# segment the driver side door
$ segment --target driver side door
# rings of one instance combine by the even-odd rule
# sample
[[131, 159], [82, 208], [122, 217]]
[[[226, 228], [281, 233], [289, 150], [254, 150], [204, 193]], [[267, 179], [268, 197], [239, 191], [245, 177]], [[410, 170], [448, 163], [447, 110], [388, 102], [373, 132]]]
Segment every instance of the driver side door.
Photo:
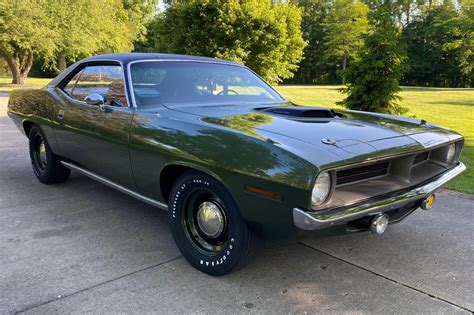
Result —
[[131, 189], [135, 188], [129, 158], [128, 146], [130, 125], [134, 112], [134, 108], [130, 107], [127, 100], [124, 83], [124, 73], [121, 65], [113, 62], [87, 64], [80, 68], [68, 79], [56, 88], [56, 92], [64, 102], [56, 117], [58, 127], [55, 132], [62, 156], [72, 161], [78, 165], [117, 184]]

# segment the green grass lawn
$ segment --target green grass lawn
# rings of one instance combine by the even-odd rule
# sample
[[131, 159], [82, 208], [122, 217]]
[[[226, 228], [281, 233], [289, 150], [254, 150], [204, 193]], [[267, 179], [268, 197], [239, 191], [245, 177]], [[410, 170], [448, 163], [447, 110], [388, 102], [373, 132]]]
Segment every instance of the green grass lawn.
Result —
[[[465, 137], [465, 146], [461, 159], [466, 165], [468, 169], [458, 178], [449, 183], [446, 187], [458, 191], [474, 194], [474, 89], [455, 89], [433, 88], [403, 87], [400, 95], [402, 99], [399, 103], [408, 109], [407, 116], [413, 116], [417, 118], [422, 119], [447, 127], [460, 133]], [[324, 106], [336, 108], [341, 108], [334, 104], [345, 97], [338, 90], [341, 86], [290, 86], [278, 86], [277, 90], [287, 98], [296, 103], [302, 105]]]
[[48, 84], [51, 80], [52, 79], [46, 78], [28, 78], [27, 81], [27, 85], [21, 86], [12, 85], [11, 82], [11, 77], [0, 77], [0, 92], [10, 92], [14, 89], [21, 88], [41, 88]]
[[[407, 116], [412, 116], [448, 127], [462, 134], [465, 138], [465, 147], [461, 158], [468, 168], [466, 172], [458, 178], [448, 184], [447, 188], [468, 193], [474, 194], [474, 89], [455, 89], [433, 88], [403, 87], [400, 95], [403, 99], [399, 102], [408, 109]], [[276, 87], [286, 98], [298, 104], [303, 105], [323, 106], [337, 108], [336, 102], [345, 98], [338, 90], [341, 86], [309, 86], [283, 85]], [[28, 78], [27, 85], [20, 88], [40, 88], [46, 85], [52, 79], [34, 78]], [[10, 84], [11, 78], [0, 77], [0, 92], [10, 92], [14, 87]]]

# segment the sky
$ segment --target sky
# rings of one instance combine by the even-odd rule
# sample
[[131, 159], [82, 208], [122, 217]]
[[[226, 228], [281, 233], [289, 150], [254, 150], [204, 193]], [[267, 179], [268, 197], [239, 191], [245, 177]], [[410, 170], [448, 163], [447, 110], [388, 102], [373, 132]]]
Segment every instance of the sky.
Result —
[[158, 6], [158, 8], [160, 11], [164, 10], [164, 2], [161, 0], [160, 0]]

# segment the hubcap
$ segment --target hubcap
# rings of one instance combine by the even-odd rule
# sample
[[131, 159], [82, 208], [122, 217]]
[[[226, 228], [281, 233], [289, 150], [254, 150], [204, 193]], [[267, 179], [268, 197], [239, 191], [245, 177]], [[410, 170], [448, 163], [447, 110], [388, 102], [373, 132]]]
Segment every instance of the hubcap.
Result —
[[181, 221], [185, 233], [191, 245], [198, 251], [204, 254], [213, 256], [224, 249], [229, 240], [229, 227], [226, 208], [219, 198], [210, 191], [206, 189], [197, 189], [188, 195], [184, 202], [185, 204], [184, 214]]
[[43, 171], [46, 169], [47, 163], [47, 153], [45, 144], [44, 139], [40, 136], [38, 135], [35, 140], [35, 158], [38, 168]]
[[43, 140], [40, 144], [38, 150], [40, 161], [43, 165], [46, 165], [47, 158], [46, 153], [46, 148]]
[[207, 236], [211, 238], [217, 238], [221, 235], [224, 230], [225, 224], [225, 220], [223, 212], [219, 205], [211, 201], [207, 201], [200, 204], [198, 209], [197, 216], [197, 221], [199, 229]]

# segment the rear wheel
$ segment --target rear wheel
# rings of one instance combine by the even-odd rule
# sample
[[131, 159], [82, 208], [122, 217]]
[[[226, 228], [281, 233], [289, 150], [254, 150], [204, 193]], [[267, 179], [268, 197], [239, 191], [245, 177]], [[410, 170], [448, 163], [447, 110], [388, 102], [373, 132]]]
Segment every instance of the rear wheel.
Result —
[[46, 184], [58, 183], [67, 180], [70, 174], [70, 170], [63, 166], [60, 161], [52, 152], [44, 134], [38, 126], [32, 126], [29, 133], [29, 150], [32, 166], [35, 174], [39, 181]]
[[177, 179], [170, 194], [169, 211], [172, 233], [178, 247], [187, 261], [198, 270], [214, 276], [222, 275], [241, 268], [251, 259], [255, 252], [258, 241], [257, 237], [248, 227], [237, 206], [229, 193], [218, 181], [206, 175], [196, 172], [187, 172]]

